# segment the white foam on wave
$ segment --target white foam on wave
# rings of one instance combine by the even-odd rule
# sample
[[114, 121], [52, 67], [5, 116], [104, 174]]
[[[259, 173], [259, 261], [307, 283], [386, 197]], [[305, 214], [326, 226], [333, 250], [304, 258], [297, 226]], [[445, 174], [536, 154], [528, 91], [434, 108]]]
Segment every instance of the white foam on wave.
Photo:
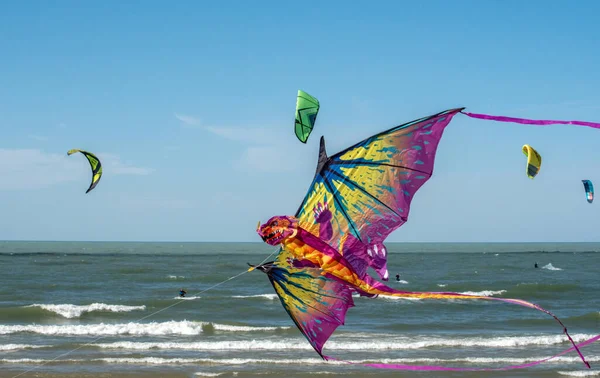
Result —
[[185, 300], [192, 300], [199, 299], [202, 297], [198, 296], [194, 296], [184, 297], [177, 296], [172, 299]]
[[555, 267], [551, 264], [553, 263], [550, 263], [542, 267], [542, 269], [552, 270], [554, 271], [561, 270], [563, 269]]
[[183, 279], [186, 277], [184, 276], [170, 275], [166, 276], [170, 279]]
[[277, 299], [277, 294], [258, 294], [256, 295], [235, 295], [231, 297], [234, 298], [263, 298], [271, 300], [273, 300]]
[[448, 285], [446, 284], [437, 284], [438, 287], [445, 287]]
[[[43, 364], [51, 362], [84, 364], [92, 362], [101, 362], [113, 365], [120, 364], [159, 365], [180, 365], [184, 364], [229, 365], [309, 365], [317, 364], [326, 365], [346, 365], [346, 361], [328, 361], [318, 358], [272, 359], [238, 358], [215, 359], [209, 358], [175, 358], [147, 357], [131, 358], [110, 358], [53, 360], [45, 359], [0, 359], [0, 363], [15, 364]], [[371, 363], [376, 362], [390, 364], [451, 364], [455, 363], [478, 364], [522, 364], [547, 358], [547, 356], [516, 358], [475, 357], [450, 359], [422, 358], [405, 358], [376, 360], [370, 359], [366, 360], [348, 360], [352, 363]], [[572, 357], [558, 357], [545, 362], [544, 364], [568, 363], [581, 364], [581, 359], [577, 356]], [[590, 362], [600, 362], [600, 356], [585, 358]]]
[[478, 296], [492, 296], [502, 294], [506, 292], [506, 290], [499, 290], [495, 291], [491, 290], [484, 290], [482, 291], [474, 292], [472, 291], [460, 292], [460, 294]]
[[410, 282], [403, 280], [398, 280], [400, 281], [396, 281], [402, 284], [407, 284]]
[[[388, 295], [378, 295], [375, 299], [385, 300], [392, 301], [418, 301], [422, 299], [423, 298], [405, 297], [396, 297]], [[362, 296], [358, 293], [352, 293], [352, 297], [355, 298], [365, 298]]]
[[[422, 300], [422, 298], [408, 297], [397, 297], [385, 295], [380, 295], [376, 298], [379, 299], [393, 301], [418, 301]], [[353, 297], [360, 297], [360, 295], [353, 295]]]
[[222, 331], [239, 332], [265, 331], [272, 331], [280, 329], [289, 329], [294, 328], [290, 326], [288, 327], [267, 327], [245, 326], [227, 325], [215, 323], [210, 323], [211, 326], [216, 330]]
[[595, 371], [558, 371], [559, 374], [568, 376], [577, 377], [581, 377], [598, 376], [600, 375], [600, 371]]
[[[364, 350], [409, 350], [429, 348], [468, 347], [510, 348], [537, 345], [542, 345], [546, 346], [558, 344], [568, 344], [568, 339], [563, 335], [553, 335], [549, 336], [526, 336], [498, 337], [494, 338], [486, 337], [451, 338], [447, 339], [426, 337], [419, 338], [415, 337], [394, 338], [384, 341], [346, 340], [348, 341], [330, 340], [326, 345], [329, 350], [359, 351]], [[125, 341], [109, 343], [85, 344], [86, 346], [104, 349], [149, 350], [155, 349], [162, 350], [189, 350], [202, 351], [225, 350], [312, 350], [311, 346], [302, 339], [282, 339], [278, 340], [242, 340], [202, 342], [139, 342]], [[584, 341], [594, 335], [577, 334], [572, 336], [575, 342]]]
[[229, 325], [205, 322], [179, 321], [168, 321], [166, 322], [138, 323], [134, 322], [115, 324], [106, 324], [102, 323], [98, 324], [78, 325], [38, 325], [34, 324], [22, 325], [0, 325], [0, 334], [13, 334], [26, 332], [47, 335], [86, 335], [90, 336], [103, 335], [107, 336], [112, 335], [132, 335], [136, 336], [157, 335], [198, 335], [202, 333], [205, 326], [212, 326], [214, 330], [233, 332], [269, 331], [281, 329], [289, 329], [293, 327], [263, 327], [241, 326]]
[[56, 313], [57, 314], [66, 318], [75, 318], [80, 317], [83, 313], [96, 312], [129, 312], [137, 310], [146, 310], [146, 305], [137, 306], [117, 305], [113, 305], [101, 303], [93, 303], [88, 305], [60, 304], [33, 304], [25, 307], [38, 307], [44, 310]]
[[217, 377], [224, 374], [225, 373], [219, 373], [201, 372], [197, 372], [193, 374], [196, 376], [209, 377]]
[[51, 347], [47, 345], [41, 345], [21, 344], [6, 344], [4, 345], [0, 345], [0, 351], [13, 351], [27, 349], [31, 349], [44, 348]]

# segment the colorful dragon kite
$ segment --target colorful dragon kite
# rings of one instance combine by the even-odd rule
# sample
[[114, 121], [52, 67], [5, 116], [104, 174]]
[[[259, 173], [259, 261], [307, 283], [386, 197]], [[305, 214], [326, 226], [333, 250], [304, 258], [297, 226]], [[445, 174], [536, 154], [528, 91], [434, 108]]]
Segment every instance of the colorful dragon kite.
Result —
[[[363, 296], [373, 297], [379, 295], [409, 298], [438, 299], [477, 299], [507, 302], [539, 310], [553, 317], [563, 328], [564, 332], [585, 364], [589, 365], [571, 338], [562, 322], [553, 314], [537, 305], [520, 299], [498, 298], [446, 292], [416, 292], [395, 290], [367, 275], [369, 266], [376, 271], [380, 279], [387, 281], [389, 276], [387, 268], [387, 250], [383, 243], [389, 234], [404, 224], [408, 218], [411, 200], [418, 190], [432, 175], [436, 151], [444, 129], [458, 112], [472, 117], [502, 121], [539, 124], [560, 123], [565, 121], [536, 121], [462, 113], [463, 107], [445, 111], [398, 126], [370, 137], [332, 156], [326, 154], [324, 138], [321, 136], [319, 157], [315, 177], [305, 198], [294, 216], [275, 216], [257, 228], [257, 232], [267, 244], [282, 247], [275, 260], [249, 269], [259, 269], [267, 274], [284, 307], [302, 333], [323, 359], [331, 359], [322, 354], [322, 347], [337, 327], [343, 324], [347, 310], [354, 305], [351, 293], [356, 292]], [[369, 364], [373, 367], [410, 370], [496, 370], [424, 366]], [[511, 369], [539, 364], [544, 360], [519, 366], [507, 367]], [[600, 335], [581, 344], [585, 345], [600, 339]], [[600, 124], [585, 123], [585, 125], [600, 128]], [[578, 121], [570, 121], [575, 124], [583, 124]]]

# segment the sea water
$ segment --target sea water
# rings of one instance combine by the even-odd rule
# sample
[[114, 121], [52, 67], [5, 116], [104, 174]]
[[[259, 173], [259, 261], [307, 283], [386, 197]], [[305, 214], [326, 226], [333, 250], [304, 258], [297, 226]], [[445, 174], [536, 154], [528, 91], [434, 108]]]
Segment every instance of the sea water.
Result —
[[[574, 352], [529, 369], [497, 372], [401, 372], [376, 369], [321, 359], [294, 325], [281, 304], [265, 274], [258, 271], [249, 272], [213, 288], [216, 284], [248, 270], [247, 262], [257, 264], [275, 250], [262, 243], [158, 243], [0, 242], [0, 377], [38, 377], [89, 376], [134, 377], [316, 377], [325, 376], [356, 377], [551, 377], [600, 375], [600, 341], [581, 350], [593, 367], [589, 371]], [[497, 367], [520, 364], [550, 356], [571, 346], [559, 325], [550, 316], [531, 309], [494, 301], [468, 300], [416, 300], [355, 297], [355, 306], [348, 311], [345, 326], [340, 326], [325, 345], [324, 354], [355, 363], [387, 363], [481, 367]], [[480, 243], [426, 244], [389, 244], [390, 287], [415, 291], [444, 291], [527, 300], [538, 304], [559, 316], [577, 343], [600, 333], [600, 244], [571, 243], [559, 244], [484, 244]], [[178, 297], [181, 288], [188, 292], [185, 298]]]

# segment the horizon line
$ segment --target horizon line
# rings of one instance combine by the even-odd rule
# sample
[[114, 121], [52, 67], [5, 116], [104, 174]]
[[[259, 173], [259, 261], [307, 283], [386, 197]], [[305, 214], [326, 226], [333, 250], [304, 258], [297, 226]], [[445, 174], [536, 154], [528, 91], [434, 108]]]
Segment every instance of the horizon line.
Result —
[[[54, 243], [196, 243], [217, 244], [221, 243], [226, 244], [266, 244], [261, 241], [183, 241], [171, 240], [159, 241], [137, 240], [51, 240], [45, 240], [5, 239], [0, 239], [0, 243], [15, 242], [28, 242], [41, 243], [45, 242]], [[399, 241], [383, 242], [386, 244], [469, 244], [576, 244], [587, 244], [600, 243], [600, 241], [436, 241], [409, 241], [405, 242]]]

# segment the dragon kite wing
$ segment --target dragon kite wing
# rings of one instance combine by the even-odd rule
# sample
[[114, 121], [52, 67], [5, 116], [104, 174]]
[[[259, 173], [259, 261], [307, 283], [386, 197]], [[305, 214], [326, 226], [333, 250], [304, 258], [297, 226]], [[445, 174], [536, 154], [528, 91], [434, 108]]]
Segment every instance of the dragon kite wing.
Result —
[[86, 157], [89, 162], [92, 172], [92, 180], [90, 185], [86, 192], [87, 194], [96, 187], [102, 175], [102, 166], [100, 160], [93, 154], [89, 152], [83, 150], [77, 149], [72, 149], [67, 152], [69, 156], [75, 153], [80, 152]]
[[301, 90], [298, 90], [296, 107], [295, 126], [295, 132], [297, 137], [301, 142], [306, 143], [307, 140], [313, 129], [320, 107], [319, 101], [307, 93]]
[[325, 358], [322, 353], [322, 347], [338, 326], [343, 325], [347, 310], [354, 305], [351, 291], [347, 285], [322, 273], [321, 269], [310, 267], [293, 268], [289, 263], [290, 253], [282, 249], [276, 261], [272, 263], [268, 263], [256, 268], [265, 271], [283, 306], [298, 328], [321, 357]]
[[370, 265], [382, 279], [387, 280], [389, 275], [386, 267], [387, 255], [383, 242], [390, 233], [404, 224], [408, 218], [411, 200], [416, 192], [432, 175], [436, 150], [445, 128], [456, 114], [465, 108], [458, 108], [445, 111], [391, 128], [368, 138], [330, 157], [326, 155], [324, 137], [321, 138], [318, 163], [314, 179], [296, 214], [302, 227], [327, 242], [347, 259], [359, 275], [363, 276]]

